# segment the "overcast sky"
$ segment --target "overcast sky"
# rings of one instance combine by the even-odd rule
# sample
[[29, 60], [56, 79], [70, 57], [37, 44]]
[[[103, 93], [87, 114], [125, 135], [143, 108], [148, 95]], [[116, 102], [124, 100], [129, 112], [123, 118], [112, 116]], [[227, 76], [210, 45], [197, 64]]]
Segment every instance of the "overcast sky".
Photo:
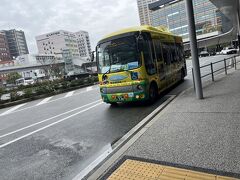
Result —
[[35, 36], [46, 33], [62, 29], [74, 32], [81, 30], [85, 30], [89, 32], [92, 48], [96, 45], [97, 41], [106, 34], [126, 27], [139, 25], [139, 20], [137, 8], [137, 0], [1, 0], [0, 11], [0, 30], [5, 29], [20, 29], [24, 31], [27, 39], [28, 46], [30, 53], [37, 53], [37, 47], [35, 39]]

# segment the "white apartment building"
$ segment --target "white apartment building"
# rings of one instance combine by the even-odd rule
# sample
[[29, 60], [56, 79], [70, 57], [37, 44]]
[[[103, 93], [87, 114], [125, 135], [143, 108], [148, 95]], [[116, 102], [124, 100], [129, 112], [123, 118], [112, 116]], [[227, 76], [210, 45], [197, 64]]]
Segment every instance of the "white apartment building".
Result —
[[77, 41], [79, 51], [80, 55], [80, 57], [82, 57], [89, 58], [90, 60], [91, 52], [91, 48], [89, 36], [88, 32], [84, 31], [79, 31], [75, 33]]
[[140, 23], [142, 25], [151, 25], [150, 11], [148, 7], [149, 4], [155, 2], [159, 0], [137, 0], [138, 9], [139, 13]]
[[44, 54], [48, 55], [50, 54], [54, 54], [61, 57], [62, 56], [62, 52], [64, 49], [68, 49], [71, 53], [73, 58], [80, 58], [80, 57], [76, 36], [74, 33], [62, 30], [58, 30], [60, 31], [57, 31], [41, 35], [37, 36], [36, 38], [39, 54]]

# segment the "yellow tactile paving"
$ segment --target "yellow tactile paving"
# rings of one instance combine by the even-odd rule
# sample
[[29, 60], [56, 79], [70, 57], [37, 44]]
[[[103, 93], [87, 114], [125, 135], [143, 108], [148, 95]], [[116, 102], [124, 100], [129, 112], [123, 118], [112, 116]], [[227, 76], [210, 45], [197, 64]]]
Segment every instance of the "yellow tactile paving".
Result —
[[166, 166], [156, 164], [133, 160], [127, 159], [121, 166], [112, 173], [108, 179], [109, 180], [238, 180], [235, 178], [225, 177], [212, 174], [204, 173], [185, 169]]

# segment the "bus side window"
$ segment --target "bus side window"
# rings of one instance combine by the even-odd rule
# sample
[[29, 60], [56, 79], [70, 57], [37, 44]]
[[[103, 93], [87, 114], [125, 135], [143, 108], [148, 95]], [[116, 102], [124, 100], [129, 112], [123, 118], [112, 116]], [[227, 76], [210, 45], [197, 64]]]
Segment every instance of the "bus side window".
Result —
[[158, 57], [156, 57], [158, 62], [161, 62], [162, 60], [162, 53], [160, 40], [156, 39], [155, 38], [154, 43], [156, 52], [156, 56]]
[[177, 53], [177, 48], [175, 42], [172, 46], [172, 50], [173, 62], [175, 63], [179, 61], [179, 59], [178, 61], [179, 57]]
[[174, 63], [174, 58], [175, 58], [173, 45], [171, 44], [170, 43], [169, 48], [171, 57], [170, 62], [173, 63]]
[[168, 49], [166, 44], [164, 42], [162, 45], [163, 57], [165, 64], [168, 64], [168, 58], [169, 60], [168, 53]]
[[180, 51], [178, 44], [176, 44], [174, 45], [175, 49], [175, 50], [176, 59], [175, 57], [176, 61], [177, 62], [181, 61], [181, 57], [180, 53], [179, 49]]
[[183, 61], [184, 59], [184, 55], [183, 48], [182, 44], [178, 43], [179, 44], [176, 44], [177, 49], [179, 58], [179, 61]]
[[154, 59], [154, 50], [152, 44], [151, 46], [152, 42], [147, 39], [146, 40], [146, 36], [142, 42], [142, 45], [144, 57], [145, 65], [147, 73], [151, 75], [156, 73], [156, 68], [155, 63], [153, 57]]
[[173, 57], [172, 48], [170, 44], [168, 43], [163, 43], [163, 54], [164, 60], [167, 65], [170, 65], [173, 61]]

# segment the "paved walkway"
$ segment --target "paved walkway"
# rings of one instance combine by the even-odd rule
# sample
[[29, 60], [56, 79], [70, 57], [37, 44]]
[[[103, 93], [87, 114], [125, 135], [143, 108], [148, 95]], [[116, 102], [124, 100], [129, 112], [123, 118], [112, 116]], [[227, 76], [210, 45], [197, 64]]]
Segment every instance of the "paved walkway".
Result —
[[[174, 165], [189, 169], [193, 168], [196, 170], [214, 172], [221, 175], [225, 175], [240, 178], [240, 70], [238, 70], [217, 78], [214, 83], [211, 82], [205, 83], [203, 100], [197, 100], [192, 89], [190, 89], [178, 97], [163, 110], [160, 114], [155, 117], [155, 122], [126, 150], [119, 160], [128, 157], [142, 161], [148, 161], [161, 164]], [[110, 175], [111, 171], [107, 173]], [[105, 178], [110, 176], [105, 176]]]

